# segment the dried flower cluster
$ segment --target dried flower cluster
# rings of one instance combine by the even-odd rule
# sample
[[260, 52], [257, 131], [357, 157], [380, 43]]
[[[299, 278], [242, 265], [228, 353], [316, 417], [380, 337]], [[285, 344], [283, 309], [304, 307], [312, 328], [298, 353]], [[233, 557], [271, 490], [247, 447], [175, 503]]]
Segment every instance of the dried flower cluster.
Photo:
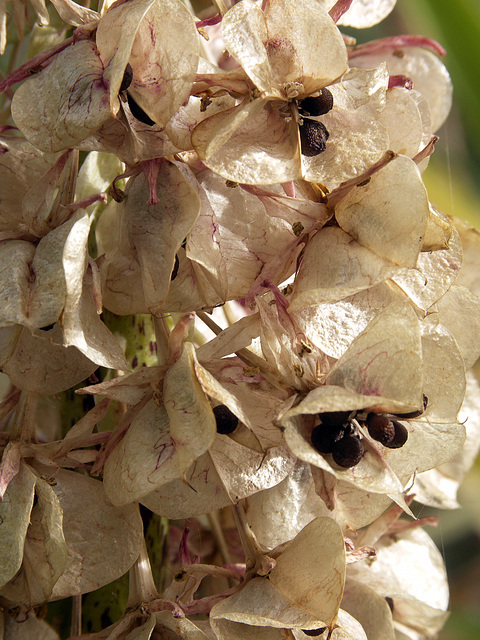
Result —
[[449, 509], [480, 444], [480, 388], [471, 369], [480, 354], [480, 234], [463, 223], [445, 216], [431, 205], [421, 177], [451, 104], [451, 84], [437, 43], [418, 36], [396, 36], [358, 46], [338, 26], [374, 26], [392, 10], [396, 0], [222, 0], [200, 14], [180, 0], [104, 0], [86, 7], [71, 0], [0, 0], [0, 47], [26, 39], [29, 59], [3, 79], [4, 103], [0, 135], [0, 365], [10, 382], [0, 407], [0, 637], [9, 640], [59, 640], [46, 604], [72, 596], [71, 637], [118, 640], [414, 640], [435, 638], [447, 617], [448, 591], [442, 558], [421, 526], [410, 510], [412, 500]]

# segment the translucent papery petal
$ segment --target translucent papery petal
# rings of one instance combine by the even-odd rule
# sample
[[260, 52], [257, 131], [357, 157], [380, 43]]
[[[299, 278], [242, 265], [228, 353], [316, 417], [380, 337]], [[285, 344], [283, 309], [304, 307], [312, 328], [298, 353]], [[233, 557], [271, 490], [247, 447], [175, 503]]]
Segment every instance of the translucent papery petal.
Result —
[[423, 416], [433, 421], [445, 423], [456, 422], [457, 416], [463, 401], [465, 390], [465, 371], [464, 362], [456, 342], [446, 328], [441, 325], [423, 323], [422, 328], [422, 342], [424, 377], [423, 390], [428, 399], [428, 404]]
[[278, 94], [279, 87], [275, 86], [265, 44], [268, 39], [268, 35], [264, 12], [253, 0], [247, 0], [230, 8], [224, 16], [222, 22], [222, 34], [224, 43], [230, 54], [234, 56], [259, 90], [263, 92]]
[[0, 274], [0, 302], [2, 311], [0, 325], [5, 326], [20, 323], [24, 317], [24, 309], [25, 301], [28, 295], [29, 283], [29, 274], [28, 264], [34, 258], [35, 248], [32, 243], [18, 240], [0, 242], [1, 269]]
[[33, 506], [36, 477], [27, 465], [21, 462], [19, 471], [11, 481], [0, 505], [0, 513], [2, 525], [2, 534], [0, 538], [0, 586], [4, 587], [15, 575], [20, 568], [23, 558], [25, 539], [30, 520], [30, 516]]
[[479, 258], [480, 240], [480, 232], [468, 223], [454, 218], [455, 227], [459, 233], [463, 250], [463, 259], [462, 268], [457, 279], [456, 284], [465, 286], [478, 296], [480, 293], [480, 262]]
[[273, 548], [292, 539], [311, 521], [317, 517], [331, 515], [322, 499], [316, 494], [309, 465], [297, 459], [296, 465], [288, 476], [280, 483], [273, 487], [254, 494], [246, 499], [246, 514], [248, 522], [255, 534], [258, 541], [267, 548]]
[[291, 311], [298, 311], [311, 306], [323, 303], [332, 303], [374, 286], [390, 278], [403, 269], [382, 258], [357, 242], [348, 234], [336, 227], [327, 227], [318, 232], [310, 241], [305, 250], [295, 283], [290, 306]]
[[131, 405], [135, 405], [141, 402], [141, 401], [148, 391], [162, 379], [165, 372], [165, 367], [142, 367], [133, 373], [124, 375], [102, 383], [88, 386], [78, 390], [79, 394], [96, 394]]
[[45, 154], [35, 148], [26, 140], [19, 138], [0, 136], [0, 232], [24, 231], [21, 227], [23, 221], [21, 207], [23, 195], [47, 172], [57, 159], [56, 155]]
[[72, 0], [51, 0], [60, 17], [65, 23], [78, 27], [94, 22], [98, 22], [100, 17], [98, 13], [77, 3]]
[[368, 586], [357, 581], [349, 579], [346, 584], [341, 605], [343, 609], [350, 613], [355, 619], [361, 623], [369, 640], [395, 640], [395, 634], [390, 607], [385, 599]]
[[136, 504], [120, 508], [113, 507], [107, 498], [102, 483], [74, 472], [60, 469], [55, 475], [57, 483], [53, 488], [63, 511], [63, 530], [68, 551], [67, 568], [55, 585], [51, 599], [56, 599], [89, 592], [113, 581], [128, 571], [138, 557], [143, 533], [142, 522]]
[[[103, 78], [103, 67], [94, 45], [91, 41], [82, 40], [59, 53], [48, 67], [38, 74], [26, 80], [16, 91], [12, 105], [12, 115], [16, 124], [29, 141], [43, 151], [52, 152], [76, 146], [80, 142], [98, 129], [112, 115], [108, 91]], [[35, 102], [32, 110], [32, 95]]]
[[[372, 0], [353, 0], [351, 7], [348, 10], [339, 20], [337, 24], [358, 28], [367, 28], [377, 24], [390, 14], [396, 3], [396, 0], [376, 0], [372, 2]], [[337, 0], [321, 0], [321, 4], [325, 6], [326, 10], [330, 10], [335, 4]]]
[[[169, 287], [176, 254], [182, 242], [192, 227], [199, 213], [200, 201], [194, 189], [182, 175], [175, 165], [166, 162], [160, 166], [155, 187], [160, 200], [158, 204], [149, 205], [149, 187], [145, 177], [140, 175], [129, 182], [126, 200], [119, 204], [112, 202], [105, 211], [97, 226], [97, 236], [101, 252], [106, 255], [101, 267], [102, 278], [106, 289], [104, 302], [106, 307], [117, 313], [153, 312], [163, 310]], [[112, 222], [118, 230], [112, 234]]]
[[435, 54], [419, 47], [403, 47], [399, 49], [388, 49], [383, 52], [366, 55], [354, 55], [353, 60], [354, 65], [365, 68], [375, 68], [384, 60], [387, 64], [390, 75], [405, 75], [413, 80], [414, 89], [422, 94], [429, 104], [432, 120], [432, 132], [436, 132], [444, 122], [451, 108], [452, 94], [452, 85], [450, 77], [445, 67]]
[[380, 116], [384, 109], [390, 92], [387, 92], [389, 80], [386, 64], [382, 63], [378, 68], [370, 70], [351, 68], [343, 75], [341, 81], [328, 87], [333, 96], [335, 106], [347, 111], [351, 111], [370, 119], [375, 120]]
[[379, 118], [379, 122], [384, 126], [388, 133], [390, 142], [389, 147], [394, 152], [410, 157], [412, 157], [419, 152], [422, 145], [424, 130], [422, 118], [416, 102], [411, 95], [412, 92], [406, 89], [397, 87], [393, 87], [388, 90], [386, 100], [385, 108]]
[[294, 315], [299, 326], [314, 344], [328, 355], [337, 359], [341, 357], [351, 343], [367, 326], [379, 312], [393, 302], [404, 299], [400, 294], [386, 282], [379, 284], [332, 304], [323, 304], [307, 307]]
[[332, 83], [347, 70], [347, 54], [342, 35], [326, 11], [314, 0], [303, 0], [299, 2], [292, 0], [271, 0], [266, 4], [265, 17], [268, 38], [265, 45], [276, 85], [284, 86], [289, 83], [299, 83], [304, 86], [300, 90], [300, 96], [304, 97]]
[[389, 147], [389, 140], [387, 131], [378, 121], [366, 118], [357, 113], [334, 107], [329, 113], [321, 117], [321, 121], [329, 132], [329, 137], [325, 151], [314, 157], [302, 156], [303, 178], [311, 182], [321, 182], [331, 189], [343, 182], [364, 172], [373, 164], [378, 161]]
[[[204, 302], [212, 304], [246, 296], [258, 276], [265, 273], [279, 252], [283, 254], [282, 268], [271, 277], [278, 284], [295, 270], [294, 255], [289, 260], [286, 255], [286, 249], [297, 241], [291, 227], [299, 219], [304, 219], [302, 207], [320, 220], [325, 211], [322, 206], [299, 199], [297, 205], [294, 199], [261, 198], [243, 189], [226, 187], [224, 180], [207, 170], [197, 176], [202, 206], [200, 215], [187, 239], [187, 257], [197, 265], [201, 265], [208, 278], [211, 288], [217, 295], [214, 303], [211, 293]], [[172, 291], [176, 286], [176, 280], [172, 285]]]
[[[112, 101], [118, 93], [126, 64], [129, 61], [133, 71], [133, 79], [128, 91], [145, 112], [157, 123], [164, 126], [180, 105], [184, 103], [190, 92], [196, 74], [199, 50], [198, 35], [192, 14], [180, 0], [135, 0], [131, 3], [127, 3], [110, 9], [101, 20], [97, 32], [97, 42], [102, 59], [105, 64], [111, 65], [111, 71], [107, 69], [106, 76], [110, 82], [110, 97]], [[161, 37], [154, 37], [157, 33], [162, 33]]]
[[355, 238], [359, 243], [373, 251], [378, 255], [400, 266], [414, 267], [422, 247], [429, 211], [427, 194], [419, 172], [414, 161], [404, 156], [399, 156], [371, 177], [367, 185], [354, 189], [337, 205], [335, 213], [337, 221], [341, 228]]
[[215, 631], [215, 638], [219, 637], [231, 640], [283, 640], [285, 633], [283, 629], [268, 627], [259, 627], [233, 622], [222, 618], [218, 618], [210, 622], [211, 626]]
[[235, 114], [235, 130], [224, 129], [225, 135], [231, 133], [228, 137], [228, 141], [209, 156], [208, 146], [215, 136], [222, 131], [225, 118], [229, 117], [231, 110], [209, 117], [198, 125], [192, 132], [192, 142], [194, 148], [204, 163], [216, 173], [227, 179], [244, 184], [275, 184], [297, 179], [301, 176], [300, 149], [298, 138], [298, 127], [293, 119], [282, 117], [277, 108], [280, 103], [263, 100], [255, 100], [243, 106], [238, 128]]
[[420, 337], [420, 324], [412, 307], [407, 304], [393, 303], [379, 313], [367, 327], [352, 343], [348, 349], [335, 364], [327, 377], [327, 384], [337, 385], [359, 394], [383, 396], [411, 406], [412, 410], [423, 408], [422, 392], [423, 388], [422, 359], [422, 343]]
[[86, 274], [87, 258], [87, 247], [91, 220], [86, 213], [73, 224], [64, 246], [63, 255], [63, 266], [66, 294], [63, 318], [64, 346], [74, 346], [92, 361], [101, 366], [125, 371], [129, 369], [122, 349], [117, 341], [100, 319], [94, 300], [92, 277], [90, 273]]
[[5, 616], [5, 638], [12, 640], [59, 640], [59, 636], [55, 630], [51, 627], [42, 619], [36, 618], [33, 613], [29, 613], [27, 619], [22, 619], [22, 621], [18, 622], [9, 616]]
[[141, 502], [156, 513], [175, 519], [191, 517], [234, 504], [240, 499], [276, 485], [290, 473], [295, 463], [294, 459], [285, 447], [274, 447], [262, 452], [255, 451], [236, 442], [227, 436], [218, 435], [209, 451], [198, 458], [185, 474], [186, 483], [183, 479], [176, 480], [143, 497]]
[[323, 625], [314, 623], [321, 621], [329, 627], [337, 614], [344, 586], [345, 566], [345, 551], [343, 535], [339, 526], [330, 518], [316, 518], [300, 531], [276, 560], [276, 564], [267, 578], [256, 578], [251, 581], [238, 593], [214, 607], [210, 615], [211, 619], [222, 618], [255, 625], [294, 628], [317, 628]]
[[445, 326], [455, 339], [458, 346], [464, 362], [466, 371], [473, 366], [480, 355], [480, 299], [474, 294], [464, 287], [453, 285], [447, 292], [439, 302], [437, 306], [441, 323]]
[[417, 307], [426, 311], [442, 297], [456, 280], [462, 265], [462, 243], [457, 232], [454, 228], [447, 248], [430, 252], [423, 252], [419, 254], [415, 268], [409, 270], [406, 274], [394, 275], [392, 279], [408, 296]]
[[[395, 537], [395, 542], [389, 537], [382, 539], [377, 545], [377, 554], [373, 561], [355, 563], [349, 566], [347, 571], [348, 575], [359, 581], [366, 583], [380, 595], [393, 598], [394, 606], [394, 620], [426, 632], [435, 633], [440, 627], [438, 618], [448, 608], [448, 589], [445, 569], [442, 556], [427, 534], [419, 528], [405, 531]], [[432, 626], [428, 625], [432, 618]]]
[[30, 522], [25, 541], [23, 564], [20, 570], [11, 582], [2, 589], [2, 595], [12, 601], [31, 607], [42, 603], [50, 599], [53, 587], [65, 569], [67, 561], [67, 548], [62, 528], [62, 510], [59, 502], [52, 488], [43, 480], [39, 478], [36, 483], [36, 497], [38, 501], [30, 515]]
[[181, 478], [190, 465], [208, 449], [214, 440], [216, 432], [215, 419], [210, 405], [195, 375], [193, 365], [193, 354], [186, 343], [183, 355], [166, 373], [164, 381], [164, 404], [157, 404], [154, 399], [150, 400], [142, 407], [133, 420], [126, 434], [110, 455], [105, 465], [104, 480], [106, 492], [113, 503], [119, 505], [132, 502], [174, 480]]
[[422, 249], [423, 252], [428, 251], [439, 251], [449, 248], [453, 233], [454, 226], [452, 219], [439, 211], [430, 203], [429, 214], [424, 242]]
[[[48, 331], [38, 331], [36, 336], [32, 335], [28, 329], [7, 328], [0, 330], [0, 352], [2, 356], [2, 369], [9, 375], [11, 383], [22, 390], [38, 392], [44, 394], [55, 394], [65, 390], [84, 380], [98, 367], [73, 347], [66, 348], [61, 345], [63, 341], [63, 331], [57, 324], [54, 328]], [[16, 335], [12, 340], [12, 329]]]
[[[123, 166], [121, 161], [112, 154], [92, 151], [86, 157], [79, 170], [76, 182], [75, 196], [75, 200], [80, 200], [107, 190], [115, 178], [123, 172]], [[86, 208], [89, 213], [91, 208]]]
[[466, 438], [464, 446], [450, 461], [438, 467], [417, 476], [413, 490], [416, 500], [424, 504], [448, 509], [459, 508], [456, 498], [459, 485], [474, 462], [480, 447], [480, 390], [477, 378], [472, 372], [467, 372], [467, 386], [464, 401], [458, 417], [459, 422], [464, 423], [466, 431]]

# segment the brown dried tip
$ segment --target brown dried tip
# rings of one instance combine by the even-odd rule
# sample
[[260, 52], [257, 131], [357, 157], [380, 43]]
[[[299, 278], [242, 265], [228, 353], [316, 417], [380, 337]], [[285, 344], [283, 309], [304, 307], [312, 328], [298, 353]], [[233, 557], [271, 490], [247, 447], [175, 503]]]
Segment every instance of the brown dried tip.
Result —
[[302, 124], [299, 128], [300, 132], [301, 148], [301, 153], [309, 158], [321, 154], [326, 148], [326, 143], [329, 137], [329, 134], [326, 128], [322, 123], [307, 119], [304, 119]]

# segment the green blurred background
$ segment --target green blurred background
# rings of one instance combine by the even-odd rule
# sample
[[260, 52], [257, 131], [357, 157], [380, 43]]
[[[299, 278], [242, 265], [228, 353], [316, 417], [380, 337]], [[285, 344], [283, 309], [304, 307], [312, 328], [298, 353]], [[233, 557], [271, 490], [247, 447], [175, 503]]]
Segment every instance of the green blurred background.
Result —
[[[430, 200], [446, 213], [469, 221], [480, 229], [480, 0], [397, 0], [397, 6], [389, 17], [375, 28], [363, 31], [348, 30], [361, 42], [384, 36], [404, 33], [424, 35], [439, 41], [448, 52], [443, 60], [451, 75], [454, 87], [454, 102], [452, 112], [439, 134], [440, 138], [430, 164], [423, 177], [428, 189]], [[472, 470], [460, 490], [459, 499], [462, 510], [435, 512], [430, 509], [416, 508], [417, 515], [422, 516], [434, 514], [440, 519], [438, 529], [427, 528], [428, 533], [433, 537], [445, 557], [451, 590], [451, 615], [438, 640], [480, 640], [480, 465], [478, 461], [476, 468]]]

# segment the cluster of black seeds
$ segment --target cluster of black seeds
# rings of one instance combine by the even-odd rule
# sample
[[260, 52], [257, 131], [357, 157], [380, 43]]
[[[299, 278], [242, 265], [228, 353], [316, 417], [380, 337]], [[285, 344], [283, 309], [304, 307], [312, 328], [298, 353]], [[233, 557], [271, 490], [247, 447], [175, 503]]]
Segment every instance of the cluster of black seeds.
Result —
[[336, 464], [344, 468], [349, 468], [354, 466], [359, 463], [364, 453], [364, 449], [359, 436], [355, 433], [355, 429], [351, 419], [352, 412], [327, 412], [320, 415], [321, 424], [314, 428], [311, 435], [311, 441], [314, 448], [321, 453], [326, 454], [331, 454]]
[[216, 420], [217, 433], [225, 435], [232, 433], [237, 428], [239, 420], [231, 410], [225, 405], [219, 405], [213, 408], [213, 412]]
[[331, 454], [335, 463], [344, 468], [350, 468], [359, 463], [364, 454], [364, 449], [361, 438], [357, 431], [353, 419], [358, 423], [366, 426], [371, 437], [385, 447], [393, 449], [402, 447], [408, 441], [408, 431], [406, 427], [394, 418], [409, 419], [417, 417], [425, 411], [428, 403], [428, 399], [424, 394], [423, 399], [423, 410], [393, 416], [361, 411], [345, 411], [327, 412], [319, 414], [320, 424], [315, 427], [311, 434], [311, 445], [321, 454]]
[[303, 121], [299, 126], [301, 145], [301, 153], [309, 158], [321, 154], [326, 148], [326, 143], [329, 137], [329, 133], [324, 124], [309, 118], [327, 114], [333, 107], [333, 97], [331, 92], [327, 89], [322, 89], [318, 97], [308, 97], [298, 103], [298, 108]]

